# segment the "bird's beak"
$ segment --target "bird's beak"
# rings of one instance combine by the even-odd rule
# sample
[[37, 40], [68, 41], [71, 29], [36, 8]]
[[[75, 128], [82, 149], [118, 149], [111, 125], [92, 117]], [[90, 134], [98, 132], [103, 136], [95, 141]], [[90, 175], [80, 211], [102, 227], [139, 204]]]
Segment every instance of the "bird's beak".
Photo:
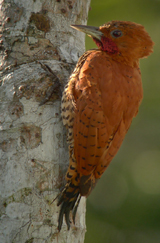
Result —
[[99, 29], [98, 27], [89, 26], [81, 25], [71, 25], [71, 27], [82, 32], [83, 32], [89, 36], [90, 36], [99, 40], [101, 40], [101, 38], [103, 34]]

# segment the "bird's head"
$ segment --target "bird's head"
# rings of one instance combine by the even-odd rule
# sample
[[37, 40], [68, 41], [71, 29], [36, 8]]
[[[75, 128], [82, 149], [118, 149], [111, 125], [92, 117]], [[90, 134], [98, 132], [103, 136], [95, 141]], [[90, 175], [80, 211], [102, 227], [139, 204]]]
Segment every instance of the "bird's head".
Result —
[[142, 25], [138, 24], [128, 21], [112, 21], [99, 27], [86, 26], [82, 25], [72, 25], [71, 27], [83, 32], [90, 36], [101, 50], [106, 52], [111, 55], [115, 58], [120, 61], [124, 60], [126, 62], [137, 60], [140, 58], [148, 57], [146, 56], [150, 55], [153, 51], [153, 46], [154, 44], [149, 35]]

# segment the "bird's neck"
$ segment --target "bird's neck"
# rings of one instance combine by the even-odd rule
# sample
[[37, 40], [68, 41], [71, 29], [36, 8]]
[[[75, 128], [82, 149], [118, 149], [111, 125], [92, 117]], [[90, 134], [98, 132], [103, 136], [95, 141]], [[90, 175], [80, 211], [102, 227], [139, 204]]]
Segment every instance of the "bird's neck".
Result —
[[128, 55], [129, 56], [125, 56], [121, 53], [115, 54], [107, 53], [112, 59], [116, 61], [124, 64], [135, 68], [139, 68], [139, 59], [134, 59]]

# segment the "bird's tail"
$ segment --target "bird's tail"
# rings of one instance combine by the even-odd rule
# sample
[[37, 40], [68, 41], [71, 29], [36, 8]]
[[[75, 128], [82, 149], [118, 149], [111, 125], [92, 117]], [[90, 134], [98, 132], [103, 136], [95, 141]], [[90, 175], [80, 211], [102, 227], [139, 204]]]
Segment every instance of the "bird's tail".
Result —
[[58, 229], [60, 232], [63, 222], [63, 217], [65, 214], [65, 220], [68, 227], [68, 231], [70, 228], [70, 222], [69, 215], [71, 210], [72, 212], [72, 218], [75, 225], [75, 218], [77, 210], [81, 197], [79, 189], [79, 186], [76, 185], [71, 182], [70, 182], [68, 183], [67, 183], [64, 189], [61, 193], [58, 201], [57, 206], [61, 205], [61, 207], [58, 220]]

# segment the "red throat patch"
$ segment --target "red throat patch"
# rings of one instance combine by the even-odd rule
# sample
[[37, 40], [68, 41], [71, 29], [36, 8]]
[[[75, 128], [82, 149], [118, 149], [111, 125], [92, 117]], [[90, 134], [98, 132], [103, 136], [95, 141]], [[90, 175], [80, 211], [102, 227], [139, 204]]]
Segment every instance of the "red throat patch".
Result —
[[105, 51], [109, 53], [115, 54], [119, 52], [117, 45], [110, 39], [104, 36], [103, 35], [100, 42], [98, 39], [94, 38], [93, 39], [97, 46], [103, 51]]

